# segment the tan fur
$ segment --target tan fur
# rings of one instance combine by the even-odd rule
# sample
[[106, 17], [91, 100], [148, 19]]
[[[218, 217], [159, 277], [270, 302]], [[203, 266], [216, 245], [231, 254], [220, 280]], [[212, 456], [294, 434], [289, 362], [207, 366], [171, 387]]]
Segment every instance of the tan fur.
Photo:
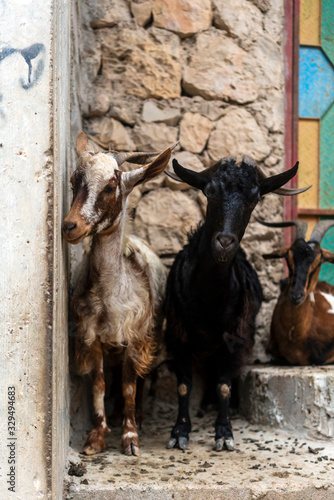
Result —
[[230, 396], [230, 389], [227, 384], [222, 384], [220, 387], [220, 391], [223, 398], [226, 398]]
[[[309, 277], [315, 268], [319, 266], [318, 270], [314, 273], [310, 283], [306, 282], [305, 289], [305, 301], [297, 306], [293, 305], [289, 298], [291, 284], [289, 284], [281, 294], [275, 308], [272, 320], [269, 347], [269, 351], [276, 356], [282, 357], [292, 365], [311, 365], [314, 361], [315, 349], [320, 351], [332, 343], [332, 346], [325, 355], [323, 364], [333, 363], [334, 357], [334, 314], [329, 314], [330, 305], [322, 293], [326, 293], [334, 297], [334, 287], [324, 282], [317, 282], [320, 270], [320, 253], [309, 268]], [[293, 267], [293, 258], [290, 250], [287, 255], [288, 263]]]
[[183, 384], [183, 383], [178, 386], [178, 392], [180, 396], [185, 396], [187, 393], [187, 388], [186, 384]]

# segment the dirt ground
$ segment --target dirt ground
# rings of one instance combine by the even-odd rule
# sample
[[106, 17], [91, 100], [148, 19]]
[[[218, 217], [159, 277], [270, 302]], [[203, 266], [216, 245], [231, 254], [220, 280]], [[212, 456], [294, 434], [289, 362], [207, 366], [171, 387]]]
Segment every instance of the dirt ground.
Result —
[[171, 428], [176, 418], [176, 404], [156, 400], [145, 407], [143, 426], [140, 432], [141, 457], [126, 457], [120, 453], [121, 428], [115, 426], [107, 437], [107, 450], [90, 458], [77, 453], [84, 442], [82, 435], [72, 444], [71, 463], [68, 473], [67, 500], [127, 499], [217, 499], [232, 500], [264, 499], [269, 500], [281, 498], [311, 500], [334, 499], [334, 441], [317, 441], [284, 431], [256, 426], [236, 416], [232, 421], [235, 440], [235, 451], [213, 452], [214, 436], [213, 426], [216, 415], [214, 411], [200, 415], [194, 406], [191, 412], [192, 430], [187, 451], [177, 449], [167, 450], [165, 447], [168, 441]]

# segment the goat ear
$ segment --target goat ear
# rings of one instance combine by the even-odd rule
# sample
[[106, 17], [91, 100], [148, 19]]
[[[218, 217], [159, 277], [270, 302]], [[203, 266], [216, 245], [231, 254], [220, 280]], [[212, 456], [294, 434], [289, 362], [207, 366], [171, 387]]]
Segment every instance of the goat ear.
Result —
[[88, 152], [90, 148], [89, 147], [88, 139], [86, 135], [82, 130], [78, 135], [77, 137], [76, 146], [76, 151], [78, 156], [79, 156], [85, 152]]
[[164, 171], [167, 166], [170, 159], [172, 150], [168, 148], [157, 157], [157, 158], [147, 165], [136, 169], [129, 172], [122, 172], [122, 179], [127, 190], [131, 190], [136, 186], [140, 184], [156, 177]]
[[176, 159], [173, 159], [173, 167], [174, 171], [177, 175], [181, 181], [185, 182], [191, 186], [198, 189], [203, 190], [209, 179], [207, 175], [204, 175], [200, 173], [195, 172], [180, 165]]
[[298, 161], [292, 168], [284, 172], [271, 177], [265, 178], [260, 181], [260, 195], [262, 196], [268, 193], [276, 190], [288, 182], [292, 178], [296, 175], [298, 168]]
[[286, 256], [288, 252], [289, 248], [290, 247], [284, 247], [272, 253], [268, 254], [263, 254], [262, 257], [267, 260], [268, 259], [282, 258]]
[[334, 265], [334, 254], [326, 250], [322, 249], [322, 253], [324, 260], [324, 262], [333, 263]]

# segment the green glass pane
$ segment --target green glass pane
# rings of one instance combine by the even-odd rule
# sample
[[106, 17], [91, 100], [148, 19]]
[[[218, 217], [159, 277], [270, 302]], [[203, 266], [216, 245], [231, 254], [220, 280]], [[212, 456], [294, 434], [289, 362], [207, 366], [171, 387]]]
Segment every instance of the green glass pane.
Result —
[[[334, 286], [334, 264], [323, 264], [320, 271], [319, 280], [327, 282]], [[326, 233], [321, 243], [321, 247], [334, 253], [334, 226]], [[322, 220], [326, 218], [321, 218]]]
[[333, 64], [334, 64], [334, 0], [323, 0], [321, 3], [321, 44], [323, 49]]
[[320, 172], [319, 195], [319, 207], [325, 209], [334, 209], [334, 105], [333, 103], [329, 109], [322, 118], [320, 124]]

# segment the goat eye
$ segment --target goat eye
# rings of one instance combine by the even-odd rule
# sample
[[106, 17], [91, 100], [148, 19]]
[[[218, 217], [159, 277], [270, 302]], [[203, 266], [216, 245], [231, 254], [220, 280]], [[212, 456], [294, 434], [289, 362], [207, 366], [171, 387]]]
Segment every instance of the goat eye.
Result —
[[257, 187], [254, 187], [250, 192], [249, 196], [249, 200], [253, 203], [258, 201], [259, 199], [259, 191]]
[[203, 191], [204, 195], [209, 198], [213, 198], [218, 196], [218, 188], [215, 184], [211, 184], [211, 183], [205, 187]]
[[111, 193], [115, 190], [114, 189], [112, 186], [108, 185], [104, 188], [104, 192], [107, 193]]

